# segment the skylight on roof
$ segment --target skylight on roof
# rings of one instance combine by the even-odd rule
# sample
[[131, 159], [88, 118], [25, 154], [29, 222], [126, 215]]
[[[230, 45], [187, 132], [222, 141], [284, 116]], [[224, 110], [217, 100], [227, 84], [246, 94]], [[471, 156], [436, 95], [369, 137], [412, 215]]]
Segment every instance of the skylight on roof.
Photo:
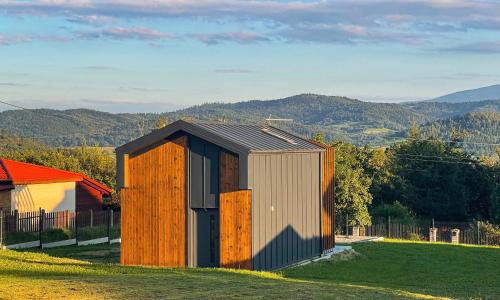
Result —
[[270, 131], [270, 129], [268, 128], [262, 128], [261, 131], [274, 137], [278, 138], [287, 142], [291, 144], [295, 145], [298, 143], [293, 140], [289, 138], [283, 136], [277, 133]]

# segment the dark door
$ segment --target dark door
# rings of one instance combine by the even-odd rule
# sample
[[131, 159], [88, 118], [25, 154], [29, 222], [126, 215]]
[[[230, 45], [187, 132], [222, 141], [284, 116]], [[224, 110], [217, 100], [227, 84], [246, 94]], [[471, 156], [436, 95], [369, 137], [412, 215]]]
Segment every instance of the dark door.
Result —
[[196, 209], [196, 249], [196, 267], [219, 267], [220, 256], [219, 254], [220, 250], [219, 227], [219, 213], [218, 209]]
[[191, 231], [192, 245], [190, 251], [195, 266], [200, 267], [219, 267], [219, 250], [220, 248], [219, 235], [219, 158], [220, 148], [213, 144], [193, 136], [189, 136], [190, 162], [190, 178], [189, 182], [190, 186], [190, 207], [193, 212], [193, 219]]

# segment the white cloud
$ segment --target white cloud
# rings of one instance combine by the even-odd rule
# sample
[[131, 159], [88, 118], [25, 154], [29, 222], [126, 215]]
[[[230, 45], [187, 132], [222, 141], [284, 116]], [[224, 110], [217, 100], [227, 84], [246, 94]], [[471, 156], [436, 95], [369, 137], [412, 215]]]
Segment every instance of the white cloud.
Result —
[[173, 38], [173, 36], [169, 34], [164, 32], [142, 27], [127, 28], [119, 27], [106, 28], [106, 29], [90, 31], [85, 31], [79, 32], [78, 37], [86, 39], [93, 39], [106, 38], [120, 40], [130, 39], [143, 40], [161, 40]]
[[[254, 36], [244, 37], [240, 35], [231, 36], [226, 32], [208, 34], [201, 32], [192, 33], [192, 37], [208, 44], [230, 41], [241, 43], [279, 39], [298, 41], [333, 43], [376, 42], [389, 42], [411, 44], [419, 44], [432, 38], [440, 38], [431, 34], [456, 31], [481, 30], [500, 32], [500, 2], [483, 0], [339, 0], [335, 1], [319, 0], [312, 1], [244, 0], [116, 0], [106, 0], [98, 1], [90, 0], [68, 1], [61, 0], [25, 1], [0, 0], [0, 10], [10, 14], [25, 14], [63, 16], [70, 21], [97, 25], [101, 25], [112, 20], [131, 20], [147, 18], [171, 19], [175, 18], [202, 19], [215, 22], [223, 21], [234, 22], [257, 22], [269, 25], [267, 30], [256, 32]], [[122, 32], [100, 32], [99, 37], [119, 38], [128, 34]], [[134, 38], [155, 39], [154, 35], [137, 33]], [[241, 32], [256, 31], [248, 29]]]

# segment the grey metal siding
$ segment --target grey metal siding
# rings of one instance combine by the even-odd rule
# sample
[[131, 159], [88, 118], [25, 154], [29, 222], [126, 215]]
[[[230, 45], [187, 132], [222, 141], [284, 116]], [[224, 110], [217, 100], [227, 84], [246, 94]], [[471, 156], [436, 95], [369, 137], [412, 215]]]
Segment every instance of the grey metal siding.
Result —
[[256, 270], [275, 269], [321, 254], [320, 241], [320, 208], [320, 153], [276, 153], [274, 154], [251, 154], [248, 159], [248, 186], [253, 192], [253, 200], [252, 204], [253, 214], [252, 228], [253, 242], [253, 265]]

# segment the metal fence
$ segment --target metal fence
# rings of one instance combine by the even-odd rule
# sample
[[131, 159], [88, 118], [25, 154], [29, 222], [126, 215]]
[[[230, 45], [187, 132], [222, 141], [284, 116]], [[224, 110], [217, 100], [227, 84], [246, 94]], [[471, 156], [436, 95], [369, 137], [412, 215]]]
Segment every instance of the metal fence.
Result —
[[41, 247], [53, 243], [67, 240], [66, 244], [77, 243], [105, 238], [109, 241], [120, 237], [120, 211], [107, 210], [69, 211], [45, 212], [42, 208], [41, 210], [30, 212], [6, 211], [0, 210], [0, 246], [25, 247], [31, 247], [34, 245]]
[[436, 242], [452, 242], [452, 230], [459, 229], [458, 242], [464, 244], [489, 245], [500, 246], [500, 234], [491, 233], [478, 222], [447, 222], [428, 220], [418, 220], [404, 221], [391, 219], [391, 217], [372, 220], [372, 225], [356, 227], [349, 226], [349, 215], [336, 215], [335, 219], [336, 229], [336, 235], [341, 235], [350, 236], [355, 235], [375, 237], [383, 237], [401, 239], [426, 241], [430, 241], [430, 234], [431, 228], [436, 228]]

